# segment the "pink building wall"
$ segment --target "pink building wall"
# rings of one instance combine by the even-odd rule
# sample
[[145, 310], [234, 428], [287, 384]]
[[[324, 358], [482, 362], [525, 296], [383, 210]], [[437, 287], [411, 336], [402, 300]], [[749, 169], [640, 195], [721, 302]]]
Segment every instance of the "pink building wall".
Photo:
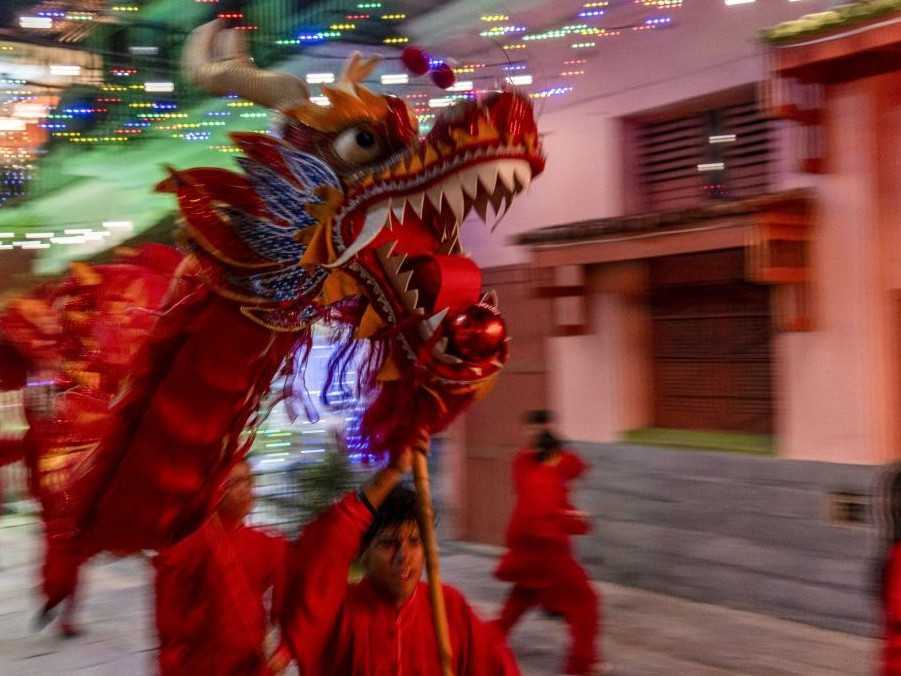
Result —
[[648, 426], [651, 422], [653, 401], [652, 392], [650, 317], [642, 295], [647, 286], [647, 267], [638, 261], [595, 267], [589, 274], [587, 282], [591, 290], [588, 311], [592, 333], [582, 336], [550, 338], [548, 344], [550, 399], [558, 413], [560, 429], [568, 438], [594, 442], [611, 442], [619, 439], [624, 430]]
[[901, 126], [901, 102], [896, 91], [901, 84], [901, 74], [895, 73], [828, 87], [827, 96], [828, 172], [820, 181], [813, 255], [815, 332], [783, 335], [777, 339], [780, 375], [779, 451], [787, 457], [848, 462], [880, 463], [900, 456], [901, 379], [898, 290], [901, 286], [901, 260], [898, 253], [901, 176], [897, 156]]
[[[832, 146], [828, 175], [817, 177], [797, 173], [792, 162], [795, 139], [790, 130], [783, 133], [780, 188], [814, 185], [821, 196], [813, 247], [814, 331], [778, 334], [774, 347], [778, 453], [790, 458], [875, 463], [901, 455], [901, 408], [898, 321], [901, 311], [897, 291], [901, 286], [901, 147], [901, 83], [896, 76], [884, 76], [877, 81], [861, 81], [832, 88], [828, 138]], [[527, 252], [506, 243], [516, 233], [555, 224], [618, 215], [624, 210], [622, 156], [619, 117], [760, 80], [767, 76], [762, 51], [754, 39], [759, 28], [827, 7], [827, 3], [758, 3], [734, 8], [707, 2], [686, 4], [681, 27], [647, 37], [646, 46], [632, 39], [605, 46], [606, 73], [596, 69], [591, 99], [547, 113], [540, 120], [548, 156], [547, 171], [513, 207], [494, 236], [475, 223], [464, 230], [464, 245], [484, 268], [527, 261]], [[562, 432], [572, 438], [589, 441], [614, 441], [624, 430], [648, 424], [651, 416], [650, 367], [642, 332], [648, 321], [639, 304], [609, 288], [592, 272], [591, 316], [594, 333], [586, 336], [548, 339], [547, 348], [550, 404], [560, 412]]]
[[[527, 262], [527, 251], [509, 244], [511, 236], [540, 227], [587, 219], [621, 215], [624, 209], [623, 188], [623, 159], [619, 118], [762, 80], [766, 73], [764, 52], [757, 38], [759, 30], [807, 12], [817, 12], [832, 6], [830, 0], [768, 1], [728, 7], [720, 0], [705, 0], [687, 3], [673, 14], [676, 24], [673, 28], [627, 35], [602, 44], [595, 61], [586, 65], [586, 76], [577, 81], [573, 99], [562, 98], [547, 105], [547, 113], [541, 100], [536, 104], [548, 162], [545, 174], [537, 179], [527, 195], [518, 198], [496, 232], [492, 234], [476, 220], [463, 229], [462, 242], [481, 266], [490, 267]], [[786, 161], [785, 185], [809, 184], [809, 177], [792, 174]], [[541, 61], [537, 57], [530, 66], [541, 76]]]

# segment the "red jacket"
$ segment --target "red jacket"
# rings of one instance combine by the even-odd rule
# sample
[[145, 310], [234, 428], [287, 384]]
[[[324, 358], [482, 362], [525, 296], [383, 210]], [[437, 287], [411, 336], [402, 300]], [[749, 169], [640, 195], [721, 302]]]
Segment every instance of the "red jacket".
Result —
[[501, 561], [495, 573], [499, 579], [532, 587], [548, 586], [557, 580], [581, 570], [572, 555], [570, 539], [574, 535], [584, 534], [590, 531], [590, 523], [574, 509], [570, 501], [568, 483], [583, 474], [589, 467], [571, 451], [563, 451], [558, 462], [554, 465], [539, 462], [537, 452], [525, 448], [517, 454], [513, 464], [513, 482], [517, 499], [506, 535], [508, 551]]
[[[423, 582], [400, 610], [381, 595], [367, 579], [355, 585], [348, 582], [349, 565], [358, 555], [362, 537], [371, 521], [371, 514], [355, 495], [349, 495], [308, 526], [302, 533], [290, 573], [294, 581], [286, 603], [283, 631], [303, 676], [441, 676], [427, 585]], [[499, 633], [479, 620], [460, 593], [446, 585], [444, 590], [456, 676], [516, 676], [520, 673], [514, 659]]]
[[159, 661], [161, 676], [262, 676], [269, 673], [264, 647], [267, 630], [271, 623], [264, 606], [264, 595], [272, 588], [272, 623], [280, 612], [287, 548], [287, 540], [249, 527], [226, 529], [217, 517], [213, 517], [201, 528], [155, 558], [156, 623], [160, 641]]

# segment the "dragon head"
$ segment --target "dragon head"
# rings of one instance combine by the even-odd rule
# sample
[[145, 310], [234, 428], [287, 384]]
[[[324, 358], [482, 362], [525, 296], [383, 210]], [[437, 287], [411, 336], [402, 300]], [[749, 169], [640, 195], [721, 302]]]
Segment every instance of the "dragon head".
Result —
[[[431, 394], [435, 418], [448, 419], [495, 377], [507, 357], [506, 335], [493, 292], [483, 292], [480, 269], [460, 248], [460, 227], [473, 210], [485, 221], [490, 209], [501, 214], [544, 168], [544, 159], [530, 101], [515, 91], [502, 91], [448, 108], [425, 137], [419, 137], [416, 118], [402, 99], [373, 92], [363, 85], [378, 60], [352, 55], [334, 85], [322, 87], [330, 105], [313, 103], [303, 82], [292, 75], [255, 68], [240, 42], [241, 35], [214, 22], [196, 30], [186, 49], [185, 65], [190, 79], [214, 94], [233, 93], [280, 112], [277, 134], [234, 134], [244, 175], [212, 168], [174, 172], [161, 188], [178, 193], [188, 244], [206, 267], [213, 287], [242, 303], [242, 311], [250, 318], [278, 330], [296, 330], [322, 315], [323, 308], [354, 307], [344, 318], [354, 325], [354, 338], [378, 340], [385, 345], [374, 377], [384, 390], [401, 383], [408, 391]], [[209, 56], [218, 50], [226, 57], [214, 60]]]

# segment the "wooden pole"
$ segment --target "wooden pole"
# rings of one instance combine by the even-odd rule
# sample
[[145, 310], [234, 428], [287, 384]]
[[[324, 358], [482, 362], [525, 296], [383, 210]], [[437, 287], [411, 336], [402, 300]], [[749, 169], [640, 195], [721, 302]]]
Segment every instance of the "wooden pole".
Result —
[[413, 460], [414, 481], [417, 493], [419, 527], [424, 546], [431, 604], [439, 657], [443, 676], [454, 676], [452, 661], [452, 654], [447, 617], [441, 583], [439, 554], [431, 496], [428, 463], [428, 436], [426, 435], [414, 449]]

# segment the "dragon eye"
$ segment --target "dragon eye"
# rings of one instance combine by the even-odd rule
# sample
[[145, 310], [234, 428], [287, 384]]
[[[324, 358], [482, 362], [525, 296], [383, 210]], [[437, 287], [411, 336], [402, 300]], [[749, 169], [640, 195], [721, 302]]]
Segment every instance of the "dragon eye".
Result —
[[379, 137], [370, 129], [366, 127], [352, 127], [340, 133], [333, 143], [334, 150], [340, 159], [350, 164], [357, 165], [364, 165], [377, 159], [383, 154], [383, 145]]

